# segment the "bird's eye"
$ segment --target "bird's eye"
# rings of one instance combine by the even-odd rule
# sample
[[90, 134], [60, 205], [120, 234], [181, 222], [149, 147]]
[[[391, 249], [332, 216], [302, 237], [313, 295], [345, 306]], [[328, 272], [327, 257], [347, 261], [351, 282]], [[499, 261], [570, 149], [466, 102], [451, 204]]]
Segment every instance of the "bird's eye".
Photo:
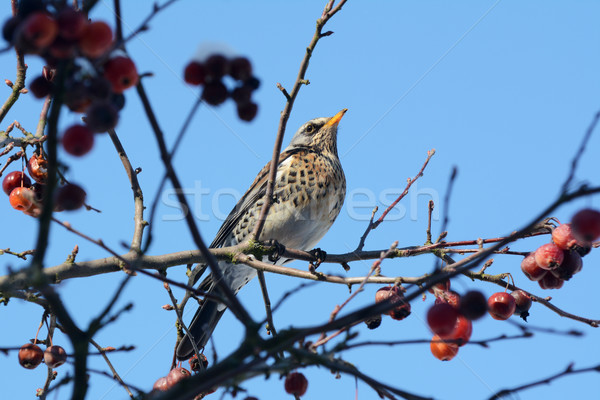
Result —
[[309, 124], [306, 128], [306, 132], [310, 134], [314, 132], [315, 130], [315, 126], [313, 124]]

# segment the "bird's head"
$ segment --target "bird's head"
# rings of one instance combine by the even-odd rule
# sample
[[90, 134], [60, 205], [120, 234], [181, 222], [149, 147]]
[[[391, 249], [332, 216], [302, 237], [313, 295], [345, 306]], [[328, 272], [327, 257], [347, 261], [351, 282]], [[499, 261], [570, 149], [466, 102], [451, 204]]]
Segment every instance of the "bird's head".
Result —
[[320, 151], [326, 151], [337, 154], [337, 131], [339, 122], [348, 109], [343, 109], [334, 116], [330, 117], [315, 118], [302, 125], [293, 137], [287, 149], [291, 149], [299, 147], [313, 147]]

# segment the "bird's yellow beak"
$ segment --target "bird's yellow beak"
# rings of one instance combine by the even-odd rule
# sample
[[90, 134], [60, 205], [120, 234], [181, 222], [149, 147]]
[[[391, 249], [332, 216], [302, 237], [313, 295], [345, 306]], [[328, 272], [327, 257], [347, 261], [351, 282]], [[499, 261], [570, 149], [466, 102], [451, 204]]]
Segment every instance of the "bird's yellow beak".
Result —
[[343, 109], [339, 112], [326, 123], [325, 126], [337, 126], [340, 121], [345, 113], [346, 113], [347, 109]]

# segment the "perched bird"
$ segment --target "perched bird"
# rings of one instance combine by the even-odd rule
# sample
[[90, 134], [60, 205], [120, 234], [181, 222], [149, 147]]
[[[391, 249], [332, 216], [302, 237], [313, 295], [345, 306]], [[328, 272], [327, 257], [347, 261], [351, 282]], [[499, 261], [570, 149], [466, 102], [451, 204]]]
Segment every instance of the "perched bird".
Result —
[[[337, 152], [337, 131], [339, 122], [347, 110], [343, 109], [333, 117], [313, 119], [300, 127], [285, 150], [280, 154], [274, 191], [275, 202], [270, 207], [260, 240], [275, 240], [286, 247], [308, 251], [312, 250], [329, 229], [338, 215], [344, 202], [346, 187], [345, 177]], [[263, 207], [270, 166], [269, 162], [259, 173], [250, 187], [225, 220], [210, 247], [215, 248], [235, 245], [245, 240], [252, 231]], [[192, 338], [186, 334], [176, 350], [178, 360], [188, 359], [194, 354], [193, 339], [198, 349], [203, 349], [226, 308], [223, 304], [205, 299], [195, 315], [189, 327]], [[245, 265], [220, 261], [219, 266], [222, 276], [235, 294], [257, 274], [255, 269]], [[220, 293], [211, 273], [198, 287], [203, 290]]]

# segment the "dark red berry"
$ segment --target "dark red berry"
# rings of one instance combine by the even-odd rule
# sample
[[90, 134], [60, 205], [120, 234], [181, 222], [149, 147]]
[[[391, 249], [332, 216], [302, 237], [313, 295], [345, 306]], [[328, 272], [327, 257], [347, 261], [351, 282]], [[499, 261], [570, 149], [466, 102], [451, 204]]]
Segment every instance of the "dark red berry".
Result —
[[53, 84], [46, 79], [42, 76], [38, 76], [30, 83], [29, 88], [30, 92], [37, 98], [43, 98], [47, 96], [52, 92], [53, 88]]
[[28, 369], [33, 369], [37, 367], [42, 361], [44, 354], [40, 347], [34, 344], [28, 343], [20, 348], [18, 355], [18, 359], [21, 366]]
[[521, 263], [521, 269], [528, 279], [534, 281], [538, 281], [543, 278], [547, 274], [547, 270], [540, 268], [537, 263], [535, 259], [535, 251], [526, 256]]
[[173, 368], [168, 374], [166, 377], [167, 381], [167, 384], [168, 388], [172, 388], [175, 385], [182, 380], [190, 377], [191, 373], [186, 369], [182, 367], [176, 367], [178, 368]]
[[31, 187], [31, 181], [28, 176], [20, 171], [14, 171], [8, 174], [7, 174], [3, 181], [2, 186], [4, 192], [9, 196], [12, 190], [18, 187]]
[[260, 87], [260, 83], [259, 79], [253, 76], [254, 77], [251, 77], [243, 83], [253, 89], [254, 90], [258, 89]]
[[438, 303], [440, 304], [435, 304], [428, 310], [427, 317], [427, 321], [430, 328], [435, 334], [444, 337], [450, 335], [454, 330], [458, 316], [459, 316], [458, 312], [456, 308], [447, 303]]
[[576, 213], [571, 220], [571, 224], [575, 235], [585, 241], [593, 241], [600, 238], [600, 211], [592, 209], [583, 209]]
[[479, 291], [469, 291], [462, 296], [459, 305], [459, 312], [468, 319], [473, 320], [479, 319], [486, 314], [488, 306], [487, 300], [483, 294]]
[[161, 377], [155, 382], [153, 386], [153, 390], [160, 391], [167, 391], [169, 388], [167, 380], [167, 377]]
[[564, 251], [555, 244], [553, 243], [548, 243], [541, 246], [536, 250], [535, 255], [535, 260], [539, 267], [543, 269], [549, 270], [554, 269], [559, 267], [563, 261], [564, 257]]
[[214, 106], [222, 104], [227, 99], [228, 95], [228, 91], [225, 85], [220, 81], [213, 81], [206, 84], [203, 91], [202, 95], [202, 99], [207, 103]]
[[24, 50], [28, 52], [38, 52], [48, 47], [54, 40], [58, 33], [58, 27], [54, 18], [42, 11], [36, 11], [27, 16], [20, 26], [18, 34], [18, 45]]
[[58, 35], [66, 40], [73, 41], [78, 39], [82, 35], [87, 23], [87, 21], [83, 14], [69, 7], [64, 7], [58, 14], [56, 18], [59, 30]]
[[82, 156], [88, 153], [92, 149], [94, 142], [94, 133], [86, 126], [77, 124], [70, 127], [65, 131], [61, 139], [63, 147], [67, 153], [76, 156]]
[[287, 375], [284, 383], [285, 391], [289, 394], [297, 396], [302, 396], [307, 392], [308, 382], [306, 378], [302, 373], [296, 372], [292, 372]]
[[575, 274], [582, 270], [582, 259], [577, 251], [571, 250], [573, 251], [564, 251], [564, 258], [563, 262], [561, 266], [551, 271], [554, 276], [559, 278], [563, 280], [568, 280]]
[[64, 99], [63, 97], [64, 102], [71, 111], [78, 112], [84, 112], [88, 108], [91, 103], [91, 95], [88, 89], [84, 83], [79, 81], [68, 81], [65, 88]]
[[436, 297], [435, 304], [439, 303], [444, 302], [449, 304], [456, 308], [459, 308], [460, 301], [460, 296], [457, 292], [450, 290], [447, 291], [437, 292], [435, 296]]
[[489, 297], [488, 302], [488, 311], [491, 316], [495, 319], [500, 320], [505, 320], [514, 314], [516, 307], [516, 303], [514, 298], [509, 294], [505, 292], [498, 292]]
[[125, 90], [137, 84], [139, 78], [135, 64], [129, 57], [117, 56], [107, 61], [104, 65], [104, 77], [111, 83], [113, 91], [116, 93], [121, 93]]
[[240, 81], [244, 81], [248, 79], [252, 76], [252, 66], [249, 60], [245, 57], [234, 57], [230, 62], [230, 69], [229, 73], [231, 77], [235, 79]]
[[15, 33], [22, 20], [19, 16], [15, 16], [8, 19], [4, 24], [2, 30], [2, 35], [5, 41], [11, 43], [13, 42]]
[[192, 61], [185, 67], [184, 74], [184, 79], [188, 84], [195, 85], [202, 85], [205, 81], [206, 71], [205, 66], [201, 63], [196, 61]]
[[119, 118], [118, 110], [114, 105], [108, 102], [95, 102], [86, 110], [86, 124], [93, 132], [100, 133], [105, 132], [113, 128], [117, 125]]
[[244, 104], [250, 102], [252, 93], [252, 89], [246, 85], [242, 85], [242, 86], [237, 87], [233, 90], [231, 94], [231, 98], [238, 104]]
[[64, 349], [60, 346], [53, 345], [47, 348], [44, 352], [44, 360], [45, 364], [51, 368], [55, 368], [65, 363], [67, 358], [67, 355]]
[[57, 206], [64, 210], [68, 211], [75, 210], [80, 208], [84, 205], [86, 197], [86, 192], [79, 186], [75, 184], [69, 183], [57, 189], [56, 194], [55, 202]]
[[543, 289], [559, 289], [563, 286], [564, 282], [564, 280], [559, 278], [555, 276], [551, 273], [547, 273], [540, 281], [538, 281], [539, 286]]
[[515, 313], [520, 315], [524, 320], [529, 315], [528, 312], [532, 305], [532, 300], [530, 296], [523, 290], [518, 289], [510, 293], [515, 300]]
[[95, 58], [99, 57], [105, 53], [111, 48], [113, 41], [113, 36], [112, 29], [105, 22], [99, 21], [88, 23], [85, 27], [79, 38], [79, 48], [84, 55], [90, 58]]
[[447, 336], [439, 336], [445, 340], [457, 340], [457, 345], [460, 347], [467, 343], [469, 341], [472, 334], [472, 321], [463, 316], [459, 315], [456, 321], [455, 326], [451, 334]]
[[[386, 301], [390, 303], [395, 305], [399, 305], [404, 302], [404, 294], [398, 286], [388, 286], [380, 288], [376, 293], [375, 298], [376, 303], [386, 302]], [[387, 315], [392, 315], [392, 308], [384, 313]]]
[[229, 72], [229, 63], [226, 57], [220, 54], [214, 54], [207, 58], [204, 63], [206, 70], [206, 77], [213, 81], [218, 81]]
[[258, 105], [255, 103], [250, 102], [237, 105], [237, 112], [240, 119], [247, 122], [251, 121], [256, 117], [258, 109]]
[[382, 319], [381, 315], [377, 315], [379, 316], [372, 317], [364, 321], [368, 329], [372, 330], [377, 328], [381, 325]]

